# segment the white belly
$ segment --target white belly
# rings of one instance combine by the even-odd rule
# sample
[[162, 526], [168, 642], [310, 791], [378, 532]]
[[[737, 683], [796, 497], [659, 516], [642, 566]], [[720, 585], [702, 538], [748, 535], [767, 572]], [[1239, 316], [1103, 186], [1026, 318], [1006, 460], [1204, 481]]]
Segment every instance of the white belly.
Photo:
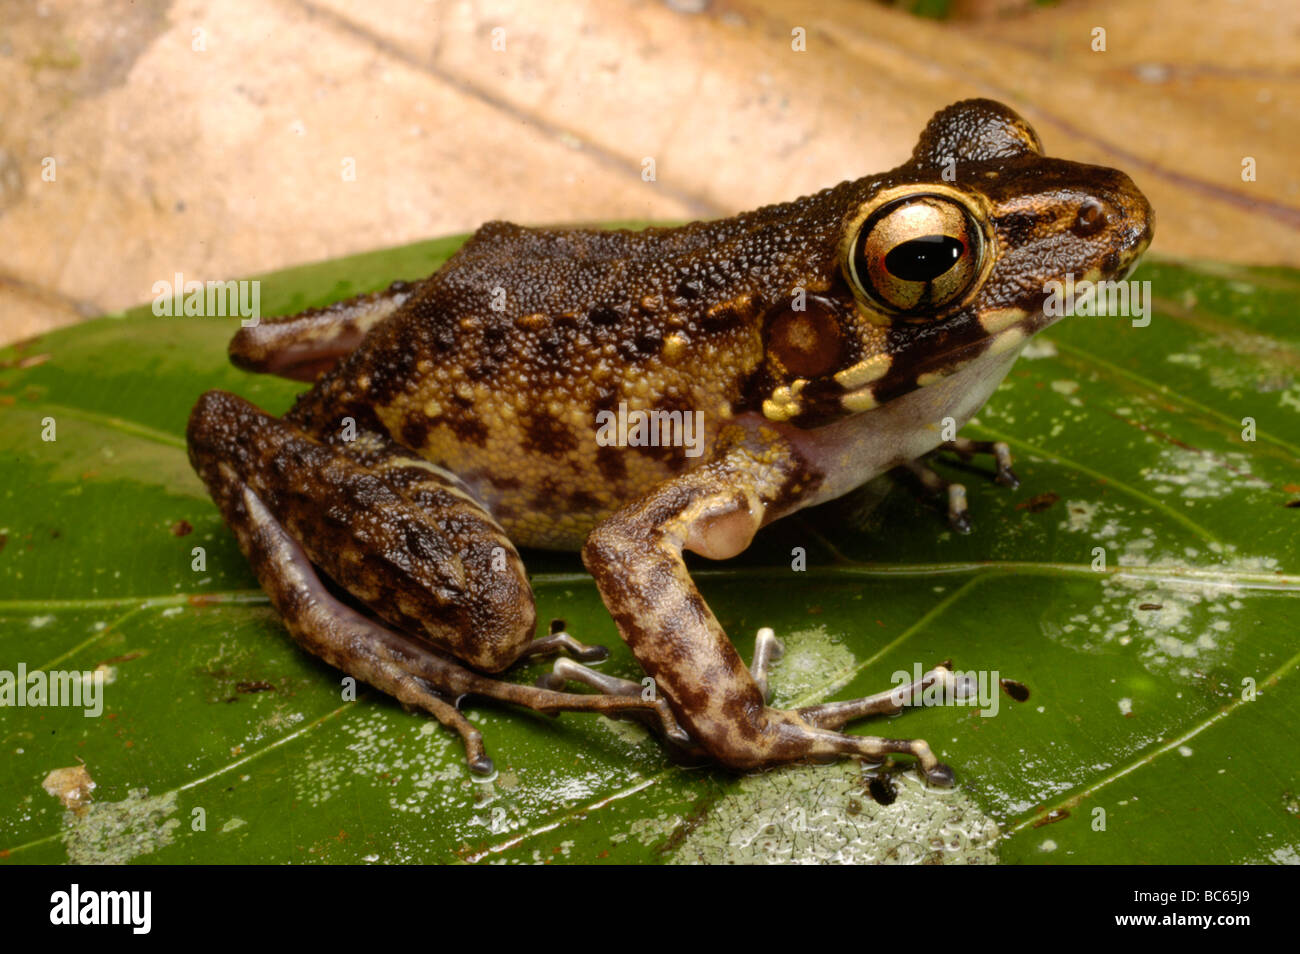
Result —
[[820, 428], [796, 432], [792, 429], [785, 431], [808, 461], [825, 474], [825, 481], [815, 494], [799, 502], [795, 510], [839, 497], [888, 470], [926, 454], [942, 443], [945, 418], [953, 418], [953, 435], [982, 407], [1011, 368], [1018, 354], [1018, 349], [995, 355], [984, 354], [959, 371], [927, 387], [920, 388], [869, 411], [862, 412]]

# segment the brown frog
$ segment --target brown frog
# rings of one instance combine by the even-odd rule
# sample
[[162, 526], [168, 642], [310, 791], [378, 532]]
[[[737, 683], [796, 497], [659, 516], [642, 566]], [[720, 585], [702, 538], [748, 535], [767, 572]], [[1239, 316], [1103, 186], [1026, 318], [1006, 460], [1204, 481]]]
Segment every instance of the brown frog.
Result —
[[[792, 512], [842, 495], [891, 467], [911, 464], [941, 445], [942, 428], [962, 425], [984, 404], [1030, 337], [1054, 320], [1042, 308], [1049, 280], [1123, 278], [1152, 238], [1152, 209], [1122, 172], [1045, 157], [1032, 127], [1001, 103], [973, 99], [944, 108], [928, 123], [910, 160], [894, 170], [727, 219], [644, 231], [534, 228], [487, 223], [438, 271], [422, 281], [243, 329], [230, 345], [239, 366], [316, 382], [280, 420], [228, 392], [208, 391], [195, 405], [188, 428], [189, 456], [296, 641], [341, 670], [431, 714], [461, 734], [473, 770], [491, 771], [480, 734], [456, 708], [461, 696], [482, 695], [548, 712], [585, 711], [647, 719], [672, 742], [742, 770], [801, 760], [911, 753], [934, 783], [952, 780], [925, 742], [843, 734], [849, 720], [899, 710], [899, 692], [790, 710], [768, 706], [765, 668], [780, 648], [769, 629], [760, 633], [753, 667], [746, 667], [688, 575], [683, 550], [722, 560], [744, 551], [759, 528]], [[653, 682], [653, 692], [562, 657], [537, 687], [492, 677], [534, 654], [561, 652], [589, 661], [605, 654], [560, 630], [535, 639], [535, 604], [516, 546], [580, 550], [620, 633]], [[1006, 446], [957, 441], [958, 451], [996, 453], [1001, 480], [1012, 481]], [[951, 516], [960, 524], [963, 498], [954, 486]], [[563, 692], [572, 680], [601, 692]], [[923, 682], [953, 678], [939, 666]]]

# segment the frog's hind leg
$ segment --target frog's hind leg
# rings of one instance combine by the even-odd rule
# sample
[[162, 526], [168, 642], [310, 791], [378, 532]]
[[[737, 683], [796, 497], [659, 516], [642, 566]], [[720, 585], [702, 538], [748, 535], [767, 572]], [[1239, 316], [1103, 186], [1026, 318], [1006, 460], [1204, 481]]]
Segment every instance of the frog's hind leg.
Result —
[[[539, 677], [536, 684], [557, 690], [570, 680], [586, 684], [607, 694], [628, 695], [641, 692], [645, 687], [640, 683], [605, 674], [567, 659], [562, 658], [555, 661], [552, 671]], [[751, 675], [766, 699], [770, 700], [770, 689], [768, 685], [768, 670], [770, 663], [781, 658], [785, 650], [771, 628], [764, 627], [758, 631], [753, 660], [750, 667]]]
[[[609, 695], [630, 696], [645, 692], [647, 685], [600, 672], [566, 658], [557, 659], [551, 672], [538, 677], [536, 685], [555, 690], [562, 690], [570, 680], [587, 685]], [[768, 670], [771, 662], [780, 659], [784, 653], [784, 647], [771, 628], [763, 627], [757, 633], [754, 654], [750, 667], [750, 673], [763, 695], [765, 701], [770, 702], [771, 694], [768, 678]], [[657, 728], [644, 713], [638, 713], [639, 720], [653, 728]]]
[[[909, 472], [930, 495], [946, 499], [948, 521], [954, 531], [965, 534], [972, 532], [972, 526], [967, 504], [967, 492], [964, 484], [947, 480], [935, 471], [925, 457], [903, 465], [903, 469]], [[1014, 489], [1019, 486], [1019, 481], [1011, 467], [1012, 462], [1009, 447], [1005, 442], [979, 441], [961, 438], [941, 444], [937, 451], [949, 451], [955, 453], [965, 462], [977, 454], [992, 454], [995, 459], [995, 480], [998, 484]]]
[[[504, 669], [530, 648], [535, 613], [522, 566], [510, 545], [482, 532], [467, 542], [450, 535], [436, 520], [464, 529], [478, 519], [494, 522], [449, 486], [438, 500], [428, 485], [415, 496], [430, 509], [415, 504], [342, 449], [326, 445], [233, 395], [214, 390], [201, 397], [187, 430], [191, 459], [295, 641], [325, 661], [408, 704], [421, 707], [461, 734], [473, 770], [490, 771], [480, 735], [447, 700], [475, 694], [547, 712], [588, 711], [612, 716], [649, 710], [666, 734], [689, 742], [663, 699], [566, 693], [505, 682], [480, 673], [429, 644], [441, 640], [454, 644], [456, 656], [488, 670]], [[341, 602], [321, 581], [317, 565], [346, 590], [396, 627], [391, 629]]]
[[188, 434], [191, 461], [231, 525], [233, 500], [244, 487], [250, 488], [325, 576], [391, 626], [422, 639], [478, 669], [497, 673], [512, 664], [532, 638], [536, 617], [531, 591], [518, 553], [496, 523], [453, 475], [420, 460], [393, 457], [370, 432], [336, 444], [320, 442], [292, 423], [273, 417], [235, 395], [213, 390], [201, 397], [192, 414]]
[[275, 519], [255, 492], [233, 480], [226, 482], [221, 507], [262, 584], [297, 642], [315, 655], [360, 680], [382, 689], [407, 705], [422, 708], [461, 736], [472, 771], [490, 773], [493, 765], [484, 750], [481, 733], [437, 691], [457, 692], [463, 667], [378, 624], [338, 600], [325, 588], [299, 543]]
[[398, 281], [381, 291], [361, 295], [320, 308], [309, 309], [299, 313], [260, 320], [258, 324], [241, 328], [228, 346], [231, 362], [244, 370], [274, 374], [296, 380], [311, 382], [333, 367], [339, 359], [355, 349], [370, 329], [396, 311], [414, 294], [419, 284]]
[[[428, 513], [441, 514], [453, 505], [471, 514], [478, 525], [476, 536], [493, 544], [493, 569], [505, 571], [507, 562], [522, 575], [522, 563], [503, 529], [478, 504], [470, 490], [455, 474], [425, 460], [411, 456], [403, 449], [381, 437], [371, 434], [367, 449], [356, 454], [387, 484], [417, 507]], [[550, 622], [548, 635], [520, 645], [510, 664], [532, 657], [566, 653], [582, 661], [595, 662], [608, 658], [608, 650], [604, 646], [583, 644], [568, 633], [563, 620], [555, 619]]]
[[[628, 698], [644, 696], [650, 686], [646, 683], [641, 683], [603, 673], [567, 658], [562, 658], [555, 660], [552, 671], [538, 677], [536, 684], [545, 689], [561, 692], [570, 680], [596, 689], [607, 696]], [[631, 710], [623, 714], [623, 718], [634, 719], [676, 746], [682, 752], [699, 753], [699, 748], [671, 714], [665, 703], [665, 711]]]

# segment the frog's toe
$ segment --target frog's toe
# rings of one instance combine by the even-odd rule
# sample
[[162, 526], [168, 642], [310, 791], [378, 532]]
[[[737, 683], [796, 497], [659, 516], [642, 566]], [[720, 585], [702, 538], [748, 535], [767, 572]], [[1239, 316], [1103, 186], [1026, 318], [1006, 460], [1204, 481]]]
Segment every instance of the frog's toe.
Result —
[[[853, 754], [870, 761], [878, 762], [892, 754], [906, 754], [915, 758], [918, 772], [927, 783], [939, 787], [950, 788], [955, 782], [955, 774], [948, 764], [939, 761], [926, 741], [919, 739], [895, 739], [827, 732], [826, 735], [839, 738], [828, 746], [819, 738], [819, 748], [843, 754]], [[818, 730], [819, 735], [826, 730]]]
[[644, 686], [640, 683], [596, 671], [567, 658], [561, 657], [555, 661], [552, 672], [538, 679], [538, 685], [543, 685], [547, 688], [561, 688], [570, 680], [590, 686], [607, 695], [636, 696], [642, 693]]
[[946, 498], [947, 506], [946, 514], [949, 525], [956, 533], [967, 534], [971, 532], [972, 526], [967, 504], [967, 493], [964, 484], [949, 481], [940, 475], [924, 460], [917, 460], [905, 464], [902, 469], [911, 474], [921, 485], [928, 495], [935, 498]]
[[937, 762], [932, 767], [922, 769], [922, 773], [928, 783], [936, 787], [947, 788], [953, 787], [955, 783], [955, 774], [952, 768], [945, 763]]
[[955, 782], [952, 768], [939, 761], [925, 741], [920, 739], [910, 740], [886, 739], [865, 736], [843, 735], [835, 731], [852, 721], [869, 716], [898, 714], [911, 701], [923, 698], [925, 693], [940, 684], [946, 693], [957, 694], [966, 687], [953, 673], [951, 661], [945, 661], [921, 676], [919, 680], [866, 697], [805, 707], [796, 710], [798, 717], [814, 728], [817, 734], [828, 732], [845, 740], [841, 749], [829, 748], [831, 752], [853, 752], [864, 759], [878, 761], [893, 753], [906, 753], [916, 758], [919, 772], [929, 784], [939, 787], [951, 787]]
[[925, 692], [938, 684], [955, 693], [960, 687], [953, 672], [951, 661], [945, 661], [923, 675], [920, 680], [857, 699], [827, 703], [803, 707], [797, 710], [800, 717], [810, 724], [820, 728], [837, 729], [852, 721], [871, 716], [898, 714], [912, 701], [923, 698]]
[[535, 681], [535, 685], [541, 688], [553, 691], [563, 691], [567, 683], [567, 679], [553, 671], [539, 675]]
[[733, 768], [744, 770], [761, 769], [791, 761], [824, 762], [848, 756], [876, 764], [898, 754], [911, 756], [916, 761], [919, 774], [931, 785], [952, 785], [953, 771], [938, 759], [924, 739], [903, 739], [851, 734], [820, 726], [804, 716], [805, 710], [786, 710], [765, 708], [762, 719], [737, 732], [737, 725], [723, 726], [721, 733], [708, 735], [702, 744], [714, 757]]
[[566, 631], [564, 620], [556, 619], [551, 622], [549, 635], [535, 639], [522, 650], [519, 658], [540, 655], [548, 655], [561, 652], [566, 653], [571, 657], [586, 662], [599, 662], [608, 658], [609, 650], [604, 646], [582, 643]]
[[1020, 482], [1012, 467], [1012, 456], [1008, 444], [1003, 441], [978, 441], [960, 437], [940, 445], [940, 450], [956, 453], [963, 462], [969, 462], [973, 456], [987, 454], [993, 456], [995, 467], [994, 482], [1011, 489], [1018, 489]]
[[751, 675], [763, 695], [765, 701], [771, 701], [771, 691], [768, 676], [768, 671], [771, 663], [780, 659], [784, 654], [784, 646], [775, 635], [774, 630], [768, 627], [762, 627], [757, 631], [754, 653], [750, 668]]
[[[552, 671], [538, 678], [537, 685], [545, 689], [562, 690], [570, 680], [589, 686], [608, 696], [630, 698], [646, 698], [651, 685], [602, 673], [563, 657], [556, 660]], [[619, 713], [621, 718], [636, 719], [680, 749], [691, 751], [696, 749], [693, 739], [680, 725], [662, 697], [657, 698], [651, 693], [648, 698], [653, 708]]]
[[955, 532], [965, 535], [970, 533], [973, 528], [968, 508], [966, 487], [962, 484], [953, 482], [947, 485], [948, 506], [947, 517], [950, 525]]
[[368, 293], [321, 308], [313, 308], [296, 314], [268, 318], [241, 328], [229, 345], [229, 356], [236, 366], [250, 371], [274, 374], [298, 381], [314, 381], [337, 364], [340, 359], [358, 347], [369, 329], [398, 310], [415, 292], [417, 284], [399, 281], [393, 283], [384, 291]]

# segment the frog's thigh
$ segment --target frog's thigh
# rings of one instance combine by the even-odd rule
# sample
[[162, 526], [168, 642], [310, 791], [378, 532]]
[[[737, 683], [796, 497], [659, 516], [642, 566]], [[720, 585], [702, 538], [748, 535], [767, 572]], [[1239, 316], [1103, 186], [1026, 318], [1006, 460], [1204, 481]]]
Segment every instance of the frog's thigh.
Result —
[[923, 741], [848, 735], [818, 725], [798, 712], [767, 707], [763, 689], [753, 678], [690, 578], [681, 556], [684, 547], [714, 558], [725, 558], [744, 550], [763, 521], [765, 502], [780, 492], [782, 479], [739, 451], [728, 458], [664, 482], [639, 501], [618, 511], [591, 532], [582, 554], [623, 637], [691, 737], [720, 762], [740, 769], [760, 768], [793, 761], [855, 755], [879, 759], [892, 752], [916, 755], [928, 777], [940, 782], [951, 776]]
[[274, 374], [296, 380], [313, 381], [359, 345], [366, 333], [380, 321], [397, 311], [413, 294], [418, 285], [405, 282], [395, 282], [385, 290], [362, 295], [321, 308], [310, 309], [296, 314], [265, 319], [252, 326], [241, 328], [229, 344], [229, 355], [234, 364], [246, 370]]
[[418, 469], [412, 460], [369, 465], [341, 448], [322, 443], [232, 394], [215, 391], [203, 395], [190, 418], [189, 437], [191, 459], [233, 528], [243, 487], [252, 490], [287, 533], [302, 546], [311, 562], [347, 592], [397, 628], [422, 637], [477, 668], [494, 672], [511, 665], [530, 644], [536, 620], [532, 593], [519, 555], [499, 526], [452, 476], [433, 468]]

